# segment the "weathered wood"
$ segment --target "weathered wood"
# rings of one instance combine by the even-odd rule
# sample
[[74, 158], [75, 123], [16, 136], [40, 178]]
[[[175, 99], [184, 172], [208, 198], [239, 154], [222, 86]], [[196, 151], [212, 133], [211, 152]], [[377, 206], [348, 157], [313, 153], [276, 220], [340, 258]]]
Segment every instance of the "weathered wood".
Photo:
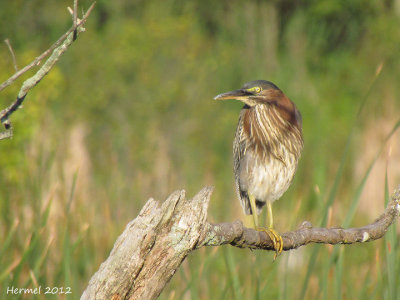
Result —
[[[204, 246], [217, 246], [228, 244], [236, 247], [269, 250], [274, 250], [272, 242], [266, 233], [247, 228], [239, 220], [231, 223], [213, 224], [207, 223], [207, 210], [212, 188], [206, 187], [197, 194], [193, 199], [186, 200], [184, 191], [178, 191], [174, 193], [161, 205], [151, 198], [145, 205], [137, 218], [130, 222], [115, 244], [107, 260], [101, 265], [99, 270], [91, 279], [87, 288], [80, 299], [156, 299], [187, 255], [192, 251]], [[311, 243], [346, 244], [371, 241], [383, 237], [389, 227], [400, 213], [400, 188], [392, 195], [392, 200], [381, 216], [374, 223], [358, 228], [315, 228], [308, 222], [304, 222], [297, 231], [282, 233], [283, 243], [283, 250], [287, 251]]]
[[192, 199], [185, 199], [185, 191], [178, 191], [174, 193], [162, 204], [152, 199], [147, 202], [136, 219], [130, 222], [123, 233], [117, 240], [107, 260], [101, 265], [99, 270], [92, 278], [81, 299], [111, 299], [112, 297], [124, 299], [156, 299], [178, 268], [187, 255], [195, 248], [201, 237], [205, 236], [207, 211], [210, 196], [213, 188], [207, 187], [202, 190]]

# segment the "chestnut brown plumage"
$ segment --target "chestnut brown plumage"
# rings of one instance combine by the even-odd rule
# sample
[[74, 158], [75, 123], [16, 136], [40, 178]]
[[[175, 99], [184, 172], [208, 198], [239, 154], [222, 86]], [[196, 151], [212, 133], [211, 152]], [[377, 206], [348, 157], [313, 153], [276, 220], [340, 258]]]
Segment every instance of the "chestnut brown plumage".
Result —
[[240, 89], [221, 94], [215, 97], [216, 100], [233, 99], [240, 100], [245, 104], [241, 110], [233, 146], [235, 179], [238, 197], [245, 213], [253, 215], [254, 225], [258, 230], [258, 216], [264, 205], [267, 205], [269, 225], [266, 231], [273, 241], [278, 255], [282, 250], [282, 238], [273, 228], [272, 203], [281, 197], [290, 185], [296, 170], [303, 146], [302, 127], [301, 115], [293, 102], [275, 85], [271, 82], [263, 80], [258, 80], [247, 83]]

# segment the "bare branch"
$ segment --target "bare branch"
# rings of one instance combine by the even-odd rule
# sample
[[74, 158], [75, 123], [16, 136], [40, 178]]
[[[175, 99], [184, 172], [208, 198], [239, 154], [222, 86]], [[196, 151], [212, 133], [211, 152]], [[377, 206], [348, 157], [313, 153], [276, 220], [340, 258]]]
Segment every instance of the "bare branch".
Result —
[[11, 54], [12, 58], [15, 71], [18, 72], [18, 68], [15, 55], [11, 45], [9, 39], [5, 39], [4, 41], [8, 47], [9, 50]]
[[40, 65], [41, 61], [47, 56], [65, 40], [69, 35], [72, 32], [78, 27], [85, 24], [86, 21], [94, 7], [96, 2], [93, 2], [92, 4], [86, 12], [80, 22], [78, 22], [76, 26], [73, 26], [54, 43], [50, 48], [45, 51], [40, 55], [33, 60], [33, 62], [21, 69], [0, 85], [0, 91], [12, 84], [12, 83], [22, 75], [34, 67]]
[[[81, 299], [156, 299], [175, 272], [181, 263], [190, 252], [204, 246], [217, 246], [229, 244], [235, 247], [268, 250], [273, 250], [272, 242], [266, 233], [244, 227], [241, 221], [236, 221], [231, 223], [211, 224], [206, 221], [208, 203], [213, 189], [207, 186], [192, 199], [186, 201], [184, 191], [175, 192], [162, 204], [152, 199], [147, 202], [138, 216], [128, 224], [125, 230], [116, 242], [107, 260], [101, 265], [99, 270], [91, 279]], [[389, 205], [380, 217], [374, 223], [358, 228], [343, 229], [339, 228], [313, 228], [309, 222], [304, 222], [297, 231], [282, 233], [284, 251], [291, 250], [310, 243], [347, 244], [371, 241], [383, 237], [389, 227], [400, 213], [400, 188], [395, 192]]]
[[[24, 82], [15, 101], [9, 106], [5, 109], [0, 112], [0, 121], [4, 124], [8, 119], [10, 115], [20, 107], [30, 89], [37, 85], [48, 73], [59, 59], [62, 55], [74, 41], [74, 34], [72, 31], [76, 30], [79, 33], [85, 31], [85, 29], [83, 26], [91, 12], [95, 4], [95, 1], [90, 7], [83, 17], [83, 19], [78, 22], [76, 26], [74, 26], [65, 34], [51, 47], [43, 53], [40, 57], [44, 57], [43, 54], [48, 52], [53, 46], [62, 41], [62, 45], [55, 47], [50, 57], [46, 61], [43, 65], [33, 76], [26, 80]], [[0, 140], [12, 136], [12, 131], [8, 131], [8, 133], [0, 136]], [[19, 73], [22, 75], [21, 71], [25, 70], [25, 72], [31, 68], [34, 64], [30, 64], [23, 69], [19, 72], [17, 72], [14, 76]], [[9, 83], [18, 78], [18, 76]], [[6, 130], [7, 127], [5, 123]]]
[[[292, 250], [310, 243], [337, 244], [348, 244], [359, 243], [376, 240], [382, 238], [389, 227], [400, 213], [400, 190], [396, 190], [391, 202], [381, 216], [371, 224], [362, 227], [345, 229], [341, 228], [316, 228], [312, 227], [311, 223], [306, 221], [295, 231], [287, 232], [282, 234], [284, 251]], [[225, 244], [229, 244], [236, 247], [269, 250], [274, 250], [271, 239], [265, 233], [244, 227], [241, 221], [236, 221], [232, 223], [212, 224], [208, 224], [207, 236], [204, 241], [198, 246], [219, 246]]]
[[[73, 17], [73, 25], [76, 29], [77, 27], [77, 19], [78, 21], [77, 14], [78, 4], [78, 0], [74, 0], [74, 4]], [[74, 30], [73, 40], [76, 40], [77, 36], [77, 29]]]

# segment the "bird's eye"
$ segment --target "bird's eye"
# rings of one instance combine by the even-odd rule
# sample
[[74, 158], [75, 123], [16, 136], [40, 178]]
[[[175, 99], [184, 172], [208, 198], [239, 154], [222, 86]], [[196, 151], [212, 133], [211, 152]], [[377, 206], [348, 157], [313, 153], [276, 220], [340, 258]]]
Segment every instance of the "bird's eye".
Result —
[[261, 92], [262, 89], [259, 87], [253, 87], [246, 90], [253, 93], [255, 93], [253, 92], [257, 93]]

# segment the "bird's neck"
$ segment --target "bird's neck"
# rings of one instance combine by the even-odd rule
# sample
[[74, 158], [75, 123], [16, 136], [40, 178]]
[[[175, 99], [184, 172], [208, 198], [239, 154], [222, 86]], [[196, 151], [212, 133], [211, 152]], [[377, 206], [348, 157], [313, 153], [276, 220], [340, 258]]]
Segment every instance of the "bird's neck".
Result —
[[[283, 114], [282, 110], [286, 113], [288, 113], [289, 109], [280, 107], [271, 103], [260, 104], [250, 107], [244, 107], [242, 112], [243, 128], [244, 131], [247, 136], [251, 137], [253, 144], [257, 144], [262, 148], [276, 148], [280, 144], [284, 145], [288, 148], [292, 148], [293, 152], [303, 147], [303, 142], [301, 124], [296, 120], [297, 116], [289, 117]], [[292, 122], [292, 117], [295, 120]]]

